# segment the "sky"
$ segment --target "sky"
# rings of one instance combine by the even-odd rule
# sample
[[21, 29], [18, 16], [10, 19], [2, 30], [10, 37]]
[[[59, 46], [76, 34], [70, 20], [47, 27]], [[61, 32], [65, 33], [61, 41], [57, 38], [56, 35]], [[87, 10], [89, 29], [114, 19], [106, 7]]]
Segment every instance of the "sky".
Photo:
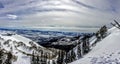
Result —
[[94, 29], [91, 27], [99, 27], [101, 26], [110, 24], [115, 19], [118, 21], [120, 21], [119, 19], [120, 15], [120, 8], [119, 3], [120, 5], [120, 0], [0, 0], [0, 27], [8, 27], [25, 28], [30, 28], [43, 29], [52, 30], [50, 29], [57, 30], [55, 29], [64, 30], [71, 30], [73, 29], [78, 31], [84, 29], [78, 29], [81, 28], [90, 28]]

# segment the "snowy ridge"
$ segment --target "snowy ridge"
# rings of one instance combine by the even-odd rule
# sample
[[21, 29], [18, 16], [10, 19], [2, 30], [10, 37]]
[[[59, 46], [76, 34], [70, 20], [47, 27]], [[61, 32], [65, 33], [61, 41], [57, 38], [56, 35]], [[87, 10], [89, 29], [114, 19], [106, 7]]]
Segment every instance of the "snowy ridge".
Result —
[[101, 41], [97, 43], [95, 47], [87, 54], [84, 56], [82, 56], [84, 57], [74, 62], [70, 63], [71, 64], [120, 64], [120, 41], [119, 43], [120, 39], [120, 30], [114, 27], [110, 29], [109, 28], [108, 33], [109, 35]]
[[[22, 36], [16, 34], [12, 35], [2, 35], [1, 33], [0, 38], [0, 50], [4, 50], [5, 53], [11, 52], [12, 54], [13, 56], [14, 54], [14, 59], [13, 57], [12, 61], [13, 59], [12, 64], [31, 64], [31, 58], [30, 58], [32, 55], [33, 51], [37, 53], [41, 53], [39, 52], [43, 51], [43, 53], [47, 53], [53, 55], [55, 55], [54, 51], [48, 49], [41, 46], [34, 42], [33, 42], [29, 39]], [[54, 59], [56, 58], [53, 58], [53, 56], [49, 56], [51, 57]]]

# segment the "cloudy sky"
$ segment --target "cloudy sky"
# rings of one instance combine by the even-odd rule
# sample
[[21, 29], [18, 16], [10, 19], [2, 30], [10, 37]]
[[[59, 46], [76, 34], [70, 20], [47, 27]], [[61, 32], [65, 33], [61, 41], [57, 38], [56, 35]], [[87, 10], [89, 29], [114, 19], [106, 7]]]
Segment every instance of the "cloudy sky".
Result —
[[72, 29], [81, 30], [78, 28], [82, 27], [83, 29], [83, 27], [87, 28], [92, 27], [98, 27], [103, 25], [108, 24], [114, 20], [115, 19], [119, 21], [120, 13], [120, 0], [0, 0], [0, 27], [6, 27], [23, 28], [29, 28], [46, 29], [57, 29], [61, 30], [64, 29], [64, 30], [68, 29], [68, 30]]

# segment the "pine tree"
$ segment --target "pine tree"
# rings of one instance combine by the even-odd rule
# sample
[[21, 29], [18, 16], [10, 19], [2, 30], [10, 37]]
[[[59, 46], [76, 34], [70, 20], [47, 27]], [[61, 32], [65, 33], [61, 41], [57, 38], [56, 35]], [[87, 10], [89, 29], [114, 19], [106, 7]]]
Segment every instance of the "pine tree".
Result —
[[12, 64], [12, 53], [10, 52], [7, 53], [7, 58], [5, 62], [7, 64]]
[[102, 27], [101, 26], [100, 32], [101, 38], [104, 38], [106, 36], [107, 28], [105, 25]]
[[48, 64], [50, 64], [50, 54], [49, 52], [47, 56], [48, 62]]
[[78, 57], [78, 58], [82, 57], [81, 50], [82, 52], [80, 45], [78, 45], [77, 53]]
[[37, 55], [37, 57], [36, 62], [37, 60], [36, 64], [41, 64], [39, 63], [40, 59], [39, 61], [39, 55]]
[[83, 52], [84, 54], [88, 53], [90, 49], [89, 46], [89, 35], [85, 35], [85, 38], [84, 36], [82, 43], [83, 41]]
[[44, 60], [45, 64], [47, 64], [47, 53], [45, 53]]
[[86, 52], [87, 54], [90, 50], [89, 42], [89, 38], [86, 38]]
[[63, 50], [61, 50], [60, 53], [60, 60], [61, 64], [63, 64], [64, 54]]
[[40, 64], [43, 64], [44, 62], [44, 54], [42, 50], [40, 52], [40, 56], [39, 61], [40, 59]]
[[76, 60], [76, 55], [74, 51], [72, 49], [71, 52], [71, 62], [75, 60]]
[[2, 64], [3, 60], [2, 58], [3, 56], [3, 50], [0, 50], [0, 63]]
[[61, 64], [61, 52], [60, 49], [58, 53], [57, 64]]
[[56, 64], [55, 60], [52, 60], [52, 64]]
[[95, 41], [95, 45], [96, 43], [97, 42], [101, 40], [100, 31], [97, 31], [95, 35], [97, 39], [96, 42]]
[[81, 53], [81, 57], [82, 57], [84, 53], [82, 52], [84, 52], [83, 47], [83, 43], [82, 41], [80, 45]]
[[72, 62], [71, 60], [71, 56], [69, 52], [67, 55], [67, 63]]
[[47, 64], [50, 64], [50, 60], [48, 60]]
[[31, 64], [35, 64], [35, 60], [36, 62], [35, 58], [35, 54], [33, 50], [31, 61]]
[[65, 53], [65, 63], [68, 63], [69, 61], [69, 57], [68, 59], [69, 55], [66, 51]]
[[63, 64], [64, 56], [64, 51], [63, 50], [59, 50], [58, 54], [57, 63], [59, 64]]

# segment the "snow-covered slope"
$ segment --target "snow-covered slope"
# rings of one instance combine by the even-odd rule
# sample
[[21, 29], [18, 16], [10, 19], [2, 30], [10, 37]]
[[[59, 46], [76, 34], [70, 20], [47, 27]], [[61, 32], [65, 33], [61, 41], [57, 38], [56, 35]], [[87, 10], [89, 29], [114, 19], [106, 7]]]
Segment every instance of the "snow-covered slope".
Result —
[[30, 62], [31, 58], [30, 58], [32, 55], [33, 51], [36, 53], [40, 53], [41, 52], [50, 54], [54, 55], [55, 54], [54, 51], [48, 49], [41, 46], [36, 43], [31, 41], [31, 40], [20, 35], [15, 34], [13, 35], [1, 34], [0, 37], [0, 50], [4, 50], [5, 53], [11, 52], [14, 58], [12, 60], [12, 64], [32, 64], [30, 63], [31, 61]]
[[87, 54], [84, 56], [82, 56], [84, 57], [80, 59], [69, 64], [120, 64], [120, 29], [118, 29], [114, 27], [108, 30], [109, 35], [101, 41], [97, 43], [95, 47]]

